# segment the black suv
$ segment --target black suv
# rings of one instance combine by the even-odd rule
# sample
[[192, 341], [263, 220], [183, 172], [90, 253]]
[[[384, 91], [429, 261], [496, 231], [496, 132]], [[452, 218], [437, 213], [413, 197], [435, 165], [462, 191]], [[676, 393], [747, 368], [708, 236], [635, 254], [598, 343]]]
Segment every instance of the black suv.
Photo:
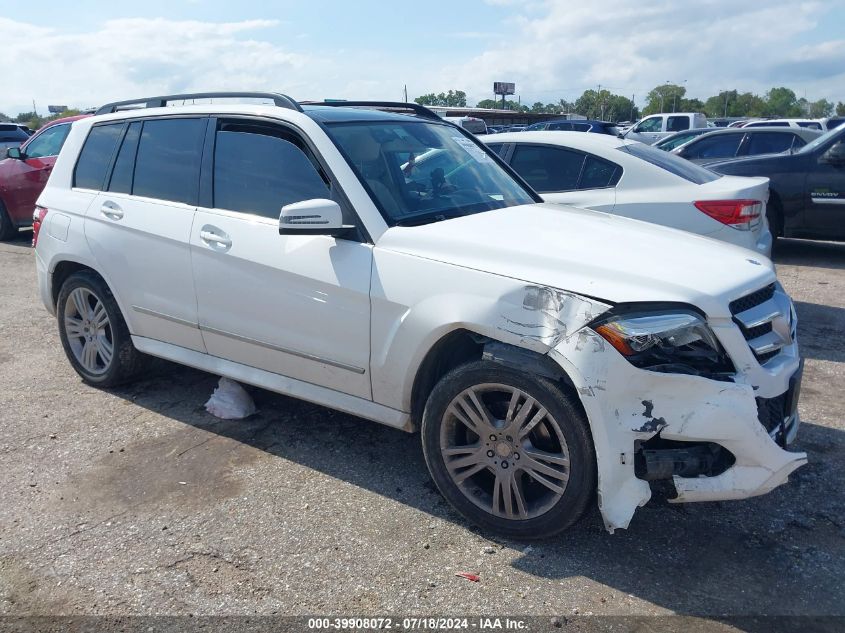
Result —
[[815, 139], [794, 153], [751, 157], [711, 163], [707, 167], [721, 174], [744, 176], [764, 176], [770, 179], [770, 197], [767, 213], [773, 236], [845, 241], [845, 124]]

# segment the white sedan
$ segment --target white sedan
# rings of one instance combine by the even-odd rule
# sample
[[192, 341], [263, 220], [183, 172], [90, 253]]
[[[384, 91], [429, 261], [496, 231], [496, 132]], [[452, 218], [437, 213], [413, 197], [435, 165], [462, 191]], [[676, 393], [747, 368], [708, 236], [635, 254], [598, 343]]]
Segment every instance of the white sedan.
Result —
[[547, 201], [594, 209], [688, 231], [741, 246], [769, 256], [773, 244], [765, 213], [769, 192], [769, 179], [722, 176], [686, 160], [645, 144], [604, 135], [545, 131], [498, 135], [480, 139], [495, 151]]

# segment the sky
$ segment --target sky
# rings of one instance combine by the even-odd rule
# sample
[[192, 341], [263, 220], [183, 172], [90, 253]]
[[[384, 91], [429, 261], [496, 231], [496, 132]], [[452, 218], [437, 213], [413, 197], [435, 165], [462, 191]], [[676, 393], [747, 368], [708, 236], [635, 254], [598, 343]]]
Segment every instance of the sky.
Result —
[[689, 96], [704, 99], [727, 88], [762, 93], [774, 86], [790, 86], [800, 98], [845, 101], [845, 0], [770, 0], [749, 2], [742, 0], [655, 1], [641, 0], [427, 0], [419, 2], [294, 0], [259, 1], [159, 0], [133, 2], [81, 0], [35, 5], [0, 0], [0, 41], [4, 41], [0, 87], [0, 112], [12, 115], [32, 109], [33, 99], [41, 115], [49, 104], [85, 108], [116, 100], [170, 93], [219, 90], [264, 90], [285, 92], [298, 100], [332, 98], [402, 100], [405, 85], [410, 99], [425, 93], [453, 89], [466, 91], [470, 105], [491, 96], [493, 81], [513, 81], [522, 103], [574, 100], [586, 89], [600, 86], [644, 104], [647, 91], [665, 81], [685, 85]]

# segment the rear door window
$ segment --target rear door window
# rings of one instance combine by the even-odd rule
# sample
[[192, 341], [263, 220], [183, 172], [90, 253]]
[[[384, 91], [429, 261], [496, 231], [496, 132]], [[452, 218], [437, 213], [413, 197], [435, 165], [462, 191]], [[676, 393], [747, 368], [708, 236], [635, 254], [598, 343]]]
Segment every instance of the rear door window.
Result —
[[704, 137], [696, 141], [691, 142], [688, 146], [680, 151], [683, 157], [689, 159], [720, 158], [734, 157], [736, 155], [743, 137], [743, 133], [730, 133], [728, 134], [717, 134], [712, 136]]
[[749, 134], [747, 155], [755, 155], [773, 153], [780, 153], [789, 150], [792, 146], [796, 135], [788, 133], [779, 134], [774, 132], [757, 133]]
[[666, 132], [677, 132], [686, 130], [690, 128], [689, 116], [669, 116], [667, 120], [667, 125]]
[[586, 155], [584, 153], [562, 148], [533, 145], [517, 145], [511, 160], [511, 166], [538, 192], [556, 192], [569, 191], [577, 189], [579, 180]]
[[284, 128], [273, 126], [252, 126], [247, 124], [223, 123], [216, 133], [213, 179], [214, 207], [255, 214], [270, 218], [278, 218], [282, 207], [288, 204], [318, 198], [333, 198], [328, 181], [311, 159], [301, 140]]
[[75, 168], [74, 177], [74, 187], [96, 190], [98, 191], [102, 189], [108, 169], [125, 125], [123, 121], [115, 123], [94, 126], [89, 133], [81, 152]]
[[176, 118], [174, 119], [154, 119], [144, 121], [137, 153], [132, 191], [133, 195], [196, 205], [198, 190], [200, 161], [206, 118]]

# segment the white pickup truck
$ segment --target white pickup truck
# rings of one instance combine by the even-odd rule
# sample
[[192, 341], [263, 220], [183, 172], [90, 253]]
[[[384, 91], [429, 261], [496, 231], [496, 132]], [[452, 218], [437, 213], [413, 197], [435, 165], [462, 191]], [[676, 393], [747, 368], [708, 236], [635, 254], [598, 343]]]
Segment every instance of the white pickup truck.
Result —
[[691, 129], [708, 128], [707, 117], [701, 113], [664, 113], [647, 116], [624, 132], [621, 136], [628, 139], [642, 142], [648, 144], [652, 144], [670, 134]]

